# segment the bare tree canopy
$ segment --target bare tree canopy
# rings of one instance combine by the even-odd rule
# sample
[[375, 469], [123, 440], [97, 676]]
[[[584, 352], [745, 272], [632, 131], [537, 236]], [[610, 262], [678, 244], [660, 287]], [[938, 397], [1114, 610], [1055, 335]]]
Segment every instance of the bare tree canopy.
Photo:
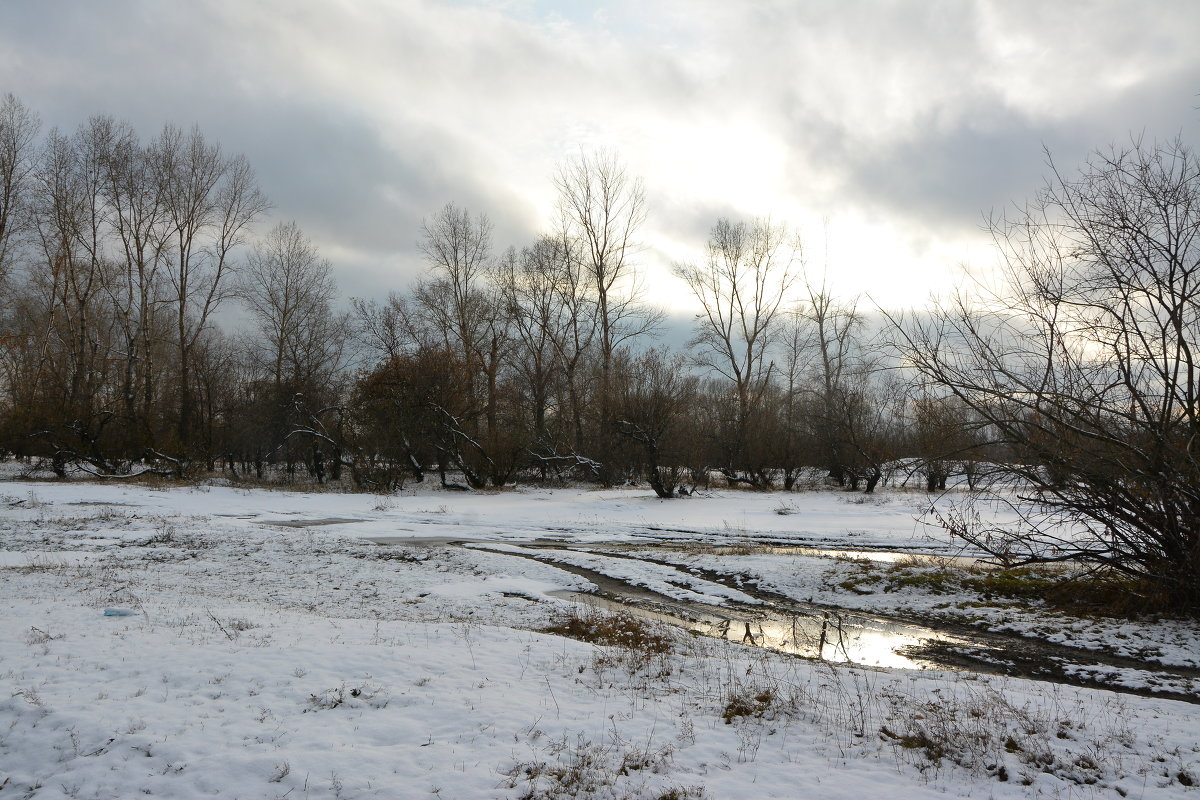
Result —
[[252, 346], [264, 371], [277, 388], [287, 386], [296, 391], [307, 389], [335, 371], [340, 362], [345, 339], [344, 320], [332, 311], [337, 294], [329, 262], [321, 257], [313, 244], [295, 223], [279, 223], [252, 250], [243, 272], [241, 294], [256, 321], [260, 338]]
[[703, 309], [696, 317], [696, 333], [690, 344], [698, 348], [697, 358], [703, 365], [716, 371], [735, 385], [744, 412], [766, 384], [771, 366], [767, 353], [780, 334], [787, 300], [803, 266], [803, 250], [799, 238], [790, 234], [786, 227], [764, 219], [755, 220], [751, 225], [722, 218], [714, 225], [707, 245], [707, 260], [702, 264], [676, 264], [674, 271], [689, 287]]
[[673, 272], [687, 284], [703, 310], [696, 315], [696, 333], [690, 344], [696, 348], [695, 362], [721, 376], [732, 387], [735, 412], [723, 437], [721, 470], [731, 480], [743, 480], [756, 486], [769, 485], [772, 479], [763, 459], [767, 451], [751, 444], [764, 439], [758, 417], [762, 415], [763, 398], [772, 385], [774, 363], [769, 354], [783, 332], [786, 307], [791, 290], [803, 266], [801, 241], [784, 227], [765, 219], [755, 220], [751, 225], [722, 218], [713, 226], [707, 246], [707, 257], [702, 264], [676, 264]]
[[592, 286], [597, 300], [601, 356], [604, 375], [608, 374], [614, 350], [627, 339], [642, 334], [656, 326], [661, 316], [640, 304], [640, 290], [632, 259], [641, 247], [636, 237], [647, 215], [645, 191], [641, 179], [630, 176], [616, 154], [604, 150], [594, 153], [583, 152], [560, 165], [553, 179], [559, 194], [559, 208], [565, 230], [581, 243]]
[[466, 308], [468, 295], [476, 289], [488, 266], [491, 253], [493, 226], [487, 216], [481, 213], [473, 219], [468, 210], [460, 208], [453, 203], [447, 203], [438, 213], [422, 221], [421, 236], [418, 246], [438, 278], [447, 281], [452, 291], [456, 308]]
[[0, 98], [0, 290], [10, 269], [11, 259], [10, 252], [19, 232], [27, 222], [25, 212], [29, 202], [28, 187], [30, 176], [35, 166], [35, 140], [40, 128], [40, 119], [10, 93]]

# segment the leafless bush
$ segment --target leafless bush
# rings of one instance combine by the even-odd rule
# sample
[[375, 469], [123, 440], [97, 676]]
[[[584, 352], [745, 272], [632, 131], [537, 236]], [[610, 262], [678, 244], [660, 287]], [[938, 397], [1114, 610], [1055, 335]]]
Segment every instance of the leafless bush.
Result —
[[1146, 608], [1200, 608], [1200, 525], [1193, 510], [1200, 504], [1200, 458], [1194, 445], [1200, 421], [1200, 201], [1200, 157], [1181, 140], [1152, 145], [1140, 142], [1098, 153], [1075, 175], [1054, 170], [1043, 192], [1009, 218], [994, 219], [990, 226], [1004, 265], [999, 287], [978, 285], [924, 315], [896, 325], [903, 356], [926, 382], [966, 409], [1007, 453], [995, 477], [1005, 494], [1016, 488], [1023, 524], [992, 524], [965, 516], [946, 519], [949, 532], [1009, 563], [1081, 562], [1125, 579], [1122, 586]]

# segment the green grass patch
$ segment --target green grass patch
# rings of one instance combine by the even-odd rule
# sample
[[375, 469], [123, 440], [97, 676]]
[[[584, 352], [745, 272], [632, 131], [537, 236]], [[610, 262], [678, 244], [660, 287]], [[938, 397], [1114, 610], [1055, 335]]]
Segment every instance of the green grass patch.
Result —
[[913, 591], [933, 595], [969, 594], [972, 599], [955, 603], [958, 608], [977, 606], [1021, 608], [1035, 605], [1079, 616], [1128, 618], [1156, 614], [1177, 617], [1188, 613], [1171, 603], [1163, 588], [1148, 581], [1137, 581], [1111, 573], [1073, 572], [1062, 566], [1031, 566], [1006, 568], [962, 567], [914, 562], [893, 564], [857, 561], [827, 573], [827, 584], [860, 595]]
[[1063, 584], [1065, 578], [1063, 574], [1037, 570], [1032, 568], [1011, 568], [970, 573], [961, 580], [962, 588], [978, 593], [984, 598], [997, 597], [1024, 600], [1034, 600], [1043, 601], [1049, 599], [1053, 591]]

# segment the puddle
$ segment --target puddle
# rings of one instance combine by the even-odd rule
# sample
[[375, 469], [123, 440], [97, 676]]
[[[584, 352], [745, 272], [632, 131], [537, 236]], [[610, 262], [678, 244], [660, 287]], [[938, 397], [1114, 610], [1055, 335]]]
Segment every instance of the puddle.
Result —
[[[687, 629], [695, 633], [808, 658], [870, 666], [913, 669], [947, 668], [945, 663], [918, 656], [915, 651], [935, 644], [944, 647], [975, 644], [974, 642], [930, 628], [842, 610], [819, 608], [788, 608], [731, 605], [719, 606], [679, 600], [586, 567], [540, 556], [536, 551], [545, 547], [580, 550], [614, 558], [637, 558], [597, 549], [597, 543], [571, 544], [545, 538], [520, 543], [525, 552], [514, 549], [493, 550], [484, 541], [455, 538], [408, 539], [399, 537], [373, 537], [369, 540], [381, 545], [413, 544], [478, 547], [494, 552], [534, 560], [582, 576], [597, 586], [598, 593], [560, 591], [549, 595]], [[645, 549], [645, 543], [629, 546], [607, 546], [608, 550]], [[778, 548], [794, 554], [802, 548]]]
[[810, 658], [871, 666], [914, 669], [938, 667], [934, 662], [913, 657], [906, 651], [922, 646], [935, 639], [949, 643], [946, 637], [932, 630], [835, 612], [826, 612], [820, 616], [762, 617], [751, 620], [725, 620], [711, 625], [710, 635], [718, 635], [731, 641], [772, 649]]
[[[1156, 665], [1125, 656], [1073, 647], [1008, 632], [979, 630], [955, 620], [918, 621], [810, 604], [785, 597], [758, 595], [764, 605], [714, 605], [677, 599], [588, 567], [557, 560], [537, 552], [542, 548], [585, 550], [589, 554], [676, 568], [680, 566], [644, 557], [646, 551], [656, 547], [647, 543], [570, 543], [543, 539], [508, 543], [504, 550], [488, 548], [494, 541], [439, 537], [427, 539], [375, 537], [377, 544], [417, 544], [470, 547], [482, 545], [491, 552], [533, 560], [583, 577], [596, 586], [595, 592], [553, 591], [552, 596], [636, 616], [749, 647], [757, 647], [808, 658], [880, 668], [963, 670], [984, 674], [1004, 675], [1200, 703], [1200, 668]], [[756, 553], [823, 555], [838, 553], [884, 556], [893, 559], [912, 558], [911, 554], [771, 545], [754, 547]], [[1119, 678], [1133, 670], [1152, 675], [1139, 686]], [[677, 550], [696, 548], [673, 542], [656, 544], [659, 548]], [[719, 575], [704, 573], [704, 579], [733, 587]], [[690, 585], [691, 576], [681, 575], [679, 586]], [[747, 548], [738, 546], [727, 550], [744, 553]]]
[[751, 614], [680, 604], [671, 612], [666, 604], [645, 605], [645, 599], [632, 603], [595, 594], [562, 591], [549, 593], [556, 597], [683, 628], [698, 634], [813, 659], [877, 667], [915, 669], [946, 668], [933, 660], [920, 658], [909, 651], [926, 646], [935, 641], [942, 645], [967, 644], [966, 640], [948, 636], [932, 629], [831, 610], [791, 615], [778, 612]]
[[[967, 568], [996, 566], [986, 558], [921, 552], [833, 548], [826, 548], [801, 545], [767, 544], [750, 542], [728, 545], [709, 545], [692, 542], [599, 541], [579, 541], [564, 537], [537, 536], [531, 539], [517, 538], [502, 540], [507, 543], [527, 547], [551, 547], [583, 550], [591, 552], [638, 550], [660, 550], [696, 554], [729, 555], [735, 556], [774, 555], [780, 556], [795, 555], [828, 558], [858, 559], [890, 564], [911, 562]], [[429, 537], [373, 536], [365, 539], [381, 546], [396, 545], [457, 545], [490, 544], [498, 540], [463, 537], [433, 536]]]
[[271, 520], [259, 520], [260, 524], [296, 528], [304, 528], [340, 524], [360, 523], [365, 521], [360, 519], [336, 518], [320, 518], [318, 519]]
[[914, 562], [920, 564], [944, 565], [964, 568], [994, 566], [987, 558], [908, 551], [827, 548], [799, 545], [788, 545], [753, 543], [726, 545], [692, 545], [680, 543], [642, 544], [636, 546], [643, 549], [657, 549], [688, 553], [740, 556], [776, 555], [780, 556], [793, 555], [869, 561], [889, 564]]

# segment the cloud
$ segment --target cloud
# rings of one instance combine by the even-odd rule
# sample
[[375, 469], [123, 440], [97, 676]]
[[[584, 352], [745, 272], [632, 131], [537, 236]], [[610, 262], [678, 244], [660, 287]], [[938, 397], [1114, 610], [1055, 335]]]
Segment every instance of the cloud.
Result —
[[554, 220], [553, 165], [583, 147], [612, 146], [645, 181], [651, 205], [642, 262], [655, 269], [700, 253], [715, 218], [773, 214], [819, 237], [824, 217], [836, 218], [833, 269], [869, 282], [883, 256], [908, 270], [910, 284], [945, 282], [948, 262], [980, 241], [980, 214], [1027, 196], [1041, 184], [1043, 144], [1069, 164], [1091, 149], [1144, 129], [1154, 138], [1195, 131], [1200, 57], [1192, 41], [1200, 23], [1200, 5], [1180, 0], [1155, 4], [1153, 14], [1136, 2], [827, 2], [680, 0], [594, 4], [537, 0], [443, 3], [430, 0], [366, 0], [337, 4], [314, 0], [200, 0], [187, 4], [132, 0], [82, 4], [58, 0], [11, 0], [0, 11], [0, 81], [52, 124], [72, 128], [93, 112], [128, 119], [148, 137], [165, 122], [198, 125], [232, 152], [246, 152], [275, 204], [278, 219], [296, 219], [337, 267], [344, 291], [359, 295], [403, 287], [422, 267], [414, 246], [422, 218], [450, 200], [494, 219], [498, 248], [526, 243]]

